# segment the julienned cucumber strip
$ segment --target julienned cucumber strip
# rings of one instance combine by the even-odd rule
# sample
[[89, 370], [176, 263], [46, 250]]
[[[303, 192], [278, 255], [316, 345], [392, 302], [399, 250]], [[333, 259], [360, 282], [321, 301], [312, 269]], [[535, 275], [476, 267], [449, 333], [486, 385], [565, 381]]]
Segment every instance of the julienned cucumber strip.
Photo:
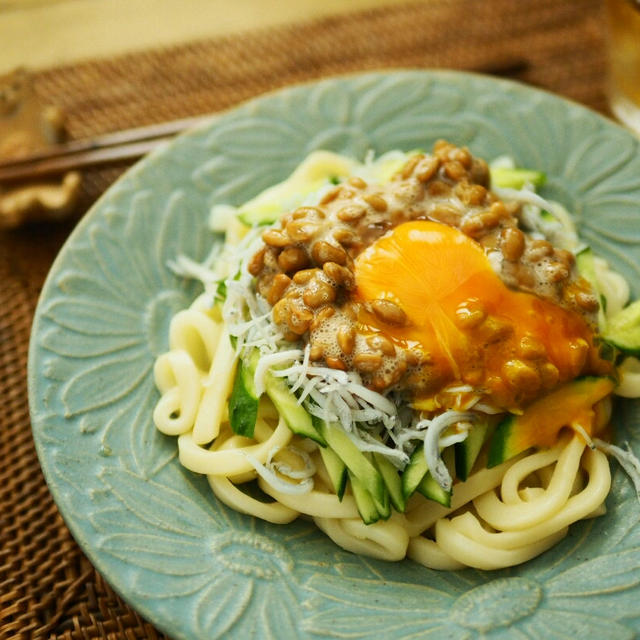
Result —
[[229, 419], [232, 430], [235, 434], [247, 437], [253, 437], [258, 410], [259, 399], [256, 393], [254, 382], [254, 376], [255, 368], [259, 355], [256, 349], [245, 359], [240, 359], [237, 369], [233, 387], [229, 402]]
[[[427, 472], [417, 489], [417, 491], [427, 498], [435, 501], [447, 507], [451, 506], [450, 505], [452, 490], [446, 491], [437, 483], [430, 472]], [[452, 477], [456, 477], [455, 466], [455, 455], [453, 447], [447, 447], [441, 453], [442, 459]]]
[[450, 501], [451, 491], [447, 492], [439, 486], [429, 471], [424, 454], [423, 444], [416, 448], [411, 456], [410, 461], [402, 475], [402, 487], [405, 500], [409, 498], [416, 490], [427, 498], [435, 501], [446, 506]]
[[[374, 496], [372, 496], [375, 505], [381, 518], [386, 520], [390, 517], [391, 513], [391, 505], [389, 493], [387, 486], [383, 483], [383, 496], [381, 500], [379, 500]], [[377, 469], [377, 466], [373, 460], [373, 453], [364, 454], [374, 465]], [[384, 476], [383, 479], [384, 482]]]
[[484, 444], [488, 439], [490, 432], [489, 423], [487, 419], [473, 424], [465, 440], [454, 445], [456, 475], [460, 480], [465, 481], [468, 477]]
[[384, 505], [386, 489], [381, 475], [372, 463], [357, 447], [339, 425], [334, 425], [321, 420], [317, 421], [318, 430], [328, 446], [332, 449], [345, 464], [350, 472], [360, 481], [378, 504]]
[[385, 520], [391, 516], [391, 506], [389, 493], [385, 485], [384, 490], [384, 495], [383, 500], [379, 503], [374, 497], [374, 503], [376, 507], [381, 518]]
[[380, 514], [372, 496], [367, 490], [364, 484], [360, 481], [356, 475], [349, 471], [349, 477], [354, 497], [358, 511], [364, 523], [368, 525], [377, 522], [380, 518]]
[[404, 470], [401, 478], [403, 494], [405, 501], [414, 493], [423, 478], [427, 472], [428, 468], [424, 455], [422, 445], [418, 445], [411, 455], [410, 460]]
[[440, 486], [429, 472], [427, 472], [418, 486], [416, 490], [425, 497], [438, 503], [446, 507], [449, 507], [451, 502], [451, 491], [446, 491]]
[[546, 176], [543, 172], [519, 168], [510, 169], [508, 168], [495, 168], [490, 169], [491, 183], [494, 187], [522, 189], [525, 184], [529, 183], [536, 187], [543, 186], [546, 180]]
[[640, 300], [632, 303], [627, 307], [619, 312], [609, 320], [603, 334], [604, 339], [613, 344], [622, 351], [635, 355], [640, 355]]
[[274, 376], [271, 372], [267, 372], [265, 379], [265, 391], [275, 406], [278, 412], [292, 432], [303, 437], [307, 437], [324, 446], [326, 445], [325, 439], [314, 426], [311, 416], [298, 402], [297, 398], [289, 388], [285, 380], [282, 378]]
[[329, 447], [320, 447], [319, 451], [334, 489], [340, 501], [342, 500], [346, 486], [347, 480], [347, 467], [337, 454]]
[[[237, 370], [231, 395], [229, 401], [229, 414], [230, 424], [234, 433], [251, 438], [254, 432], [258, 409], [259, 398], [256, 392], [254, 381], [255, 370], [260, 356], [259, 349], [253, 349], [250, 353], [241, 359]], [[289, 388], [284, 379], [274, 376], [271, 372], [267, 372], [265, 379], [265, 391], [290, 430], [297, 435], [310, 438], [325, 447], [325, 442], [314, 426], [310, 415], [298, 402], [297, 398]]]
[[598, 325], [601, 332], [605, 332], [607, 329], [606, 317], [605, 316], [606, 300], [601, 291], [596, 276], [594, 256], [591, 248], [587, 246], [581, 250], [576, 255], [576, 264], [579, 274], [588, 281], [600, 303], [598, 314]]
[[373, 460], [375, 465], [382, 476], [388, 491], [391, 502], [394, 508], [402, 514], [406, 508], [406, 501], [402, 489], [402, 481], [397, 469], [386, 457], [379, 453], [373, 452]]

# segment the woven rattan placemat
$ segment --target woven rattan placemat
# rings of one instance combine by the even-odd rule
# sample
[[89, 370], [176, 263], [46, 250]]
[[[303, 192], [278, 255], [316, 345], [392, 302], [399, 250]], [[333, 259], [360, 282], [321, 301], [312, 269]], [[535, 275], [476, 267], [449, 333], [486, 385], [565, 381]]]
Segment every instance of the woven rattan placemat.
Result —
[[[606, 112], [604, 89], [605, 61], [599, 0], [521, 0], [432, 0], [428, 2], [376, 10], [155, 51], [45, 71], [34, 77], [38, 94], [67, 111], [70, 136], [77, 137], [224, 109], [262, 92], [296, 82], [358, 70], [395, 67], [442, 67], [475, 69], [523, 60], [526, 64], [516, 77]], [[51, 262], [73, 225], [67, 222], [61, 226], [41, 225], [0, 233], [0, 397], [4, 406], [0, 414], [0, 638], [164, 638], [121, 600], [92, 567], [70, 535], [46, 487], [33, 447], [27, 401], [26, 366], [30, 327], [38, 295]], [[126, 168], [122, 166], [86, 171], [79, 215]]]

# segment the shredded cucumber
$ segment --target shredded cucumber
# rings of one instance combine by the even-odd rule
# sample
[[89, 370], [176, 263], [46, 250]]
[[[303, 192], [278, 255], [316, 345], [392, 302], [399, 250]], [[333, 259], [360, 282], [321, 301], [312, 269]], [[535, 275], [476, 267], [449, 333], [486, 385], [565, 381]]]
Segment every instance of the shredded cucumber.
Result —
[[518, 168], [512, 168], [492, 167], [490, 171], [492, 185], [502, 188], [522, 189], [527, 183], [537, 187], [543, 186], [546, 181], [546, 175], [542, 172], [533, 170]]
[[635, 355], [640, 354], [640, 300], [634, 302], [618, 313], [609, 320], [603, 335], [606, 340], [618, 347], [621, 351]]

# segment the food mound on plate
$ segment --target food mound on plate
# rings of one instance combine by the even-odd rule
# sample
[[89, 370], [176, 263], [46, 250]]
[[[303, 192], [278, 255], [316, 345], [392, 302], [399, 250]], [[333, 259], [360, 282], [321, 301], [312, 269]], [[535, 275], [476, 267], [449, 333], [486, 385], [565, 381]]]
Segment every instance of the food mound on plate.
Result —
[[431, 153], [393, 151], [362, 163], [327, 152], [313, 152], [286, 181], [271, 187], [240, 207], [214, 207], [212, 229], [226, 232], [224, 246], [201, 265], [180, 255], [173, 269], [202, 279], [206, 292], [171, 321], [170, 351], [158, 359], [154, 375], [162, 395], [153, 417], [162, 432], [177, 435], [181, 464], [206, 476], [217, 498], [239, 511], [281, 524], [306, 515], [343, 549], [383, 559], [398, 560], [408, 556], [430, 568], [500, 568], [528, 561], [563, 538], [572, 522], [601, 513], [611, 482], [606, 454], [614, 455], [636, 480], [634, 455], [606, 442], [612, 392], [621, 377], [628, 395], [640, 395], [639, 383], [624, 379], [630, 358], [622, 359], [640, 340], [628, 327], [639, 311], [626, 305], [626, 282], [579, 240], [567, 210], [535, 193], [546, 177], [538, 171], [516, 168], [508, 158], [498, 159], [491, 167], [464, 148], [439, 140]]

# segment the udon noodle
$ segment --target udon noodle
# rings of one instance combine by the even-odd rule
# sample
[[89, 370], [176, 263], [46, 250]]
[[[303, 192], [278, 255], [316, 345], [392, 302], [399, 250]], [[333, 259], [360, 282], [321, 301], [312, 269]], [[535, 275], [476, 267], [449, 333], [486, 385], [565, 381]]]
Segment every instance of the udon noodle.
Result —
[[[488, 468], [486, 441], [466, 479], [454, 479], [449, 505], [441, 504], [417, 492], [408, 497], [404, 512], [396, 510], [366, 525], [350, 480], [343, 496], [338, 495], [318, 442], [293, 432], [267, 393], [260, 394], [252, 437], [233, 432], [228, 404], [242, 355], [254, 348], [273, 365], [255, 373], [256, 379], [271, 369], [292, 388], [300, 406], [321, 413], [317, 399], [349, 378], [350, 371], [328, 366], [329, 356], [318, 364], [310, 360], [310, 330], [288, 337], [274, 320], [275, 308], [258, 289], [247, 265], [263, 244], [264, 229], [278, 230], [279, 217], [267, 227], [249, 227], [235, 211], [220, 224], [221, 211], [217, 211], [217, 224], [226, 230], [226, 248], [204, 267], [181, 257], [174, 268], [205, 280], [205, 293], [171, 319], [168, 350], [156, 360], [154, 375], [161, 396], [152, 415], [159, 431], [178, 438], [179, 462], [193, 472], [206, 475], [212, 491], [220, 501], [238, 511], [279, 525], [303, 516], [310, 519], [339, 546], [352, 552], [394, 562], [406, 557], [433, 569], [451, 570], [466, 567], [497, 569], [519, 564], [542, 553], [563, 538], [573, 522], [603, 514], [611, 482], [608, 458], [590, 436], [602, 432], [610, 417], [611, 397], [598, 401], [589, 433], [568, 423], [549, 447], [533, 447]], [[488, 399], [462, 379], [448, 385], [448, 406], [416, 408], [415, 396], [401, 394], [404, 377], [386, 387], [375, 387], [372, 376], [360, 370], [362, 392], [349, 407], [360, 419], [351, 436], [369, 458], [387, 446], [399, 474], [406, 468], [408, 456], [421, 441], [420, 421], [450, 411], [507, 415], [504, 406], [495, 407], [497, 394]], [[320, 154], [306, 162], [303, 182], [300, 170], [289, 180], [239, 211], [268, 210], [270, 197], [285, 211], [326, 199], [336, 179], [317, 182], [319, 174], [338, 175], [340, 188], [354, 172], [363, 180], [389, 180], [388, 175], [402, 171], [408, 156], [396, 152], [359, 168], [348, 159]], [[611, 318], [627, 304], [628, 286], [602, 259], [594, 258], [594, 269]], [[634, 372], [634, 359], [627, 358], [617, 370], [624, 396], [640, 396], [640, 374]], [[399, 426], [379, 426], [389, 417], [377, 406], [377, 395], [387, 403], [410, 403], [410, 416]], [[569, 220], [562, 219], [547, 236], [575, 251], [578, 242]], [[443, 430], [436, 453], [446, 459], [445, 450], [467, 435], [469, 424]], [[334, 406], [333, 424], [344, 429], [344, 417]], [[525, 186], [519, 206], [533, 208], [525, 199], [533, 192]], [[375, 429], [367, 433], [367, 417]], [[245, 487], [257, 484], [262, 493]], [[524, 410], [531, 398], [525, 394]]]

